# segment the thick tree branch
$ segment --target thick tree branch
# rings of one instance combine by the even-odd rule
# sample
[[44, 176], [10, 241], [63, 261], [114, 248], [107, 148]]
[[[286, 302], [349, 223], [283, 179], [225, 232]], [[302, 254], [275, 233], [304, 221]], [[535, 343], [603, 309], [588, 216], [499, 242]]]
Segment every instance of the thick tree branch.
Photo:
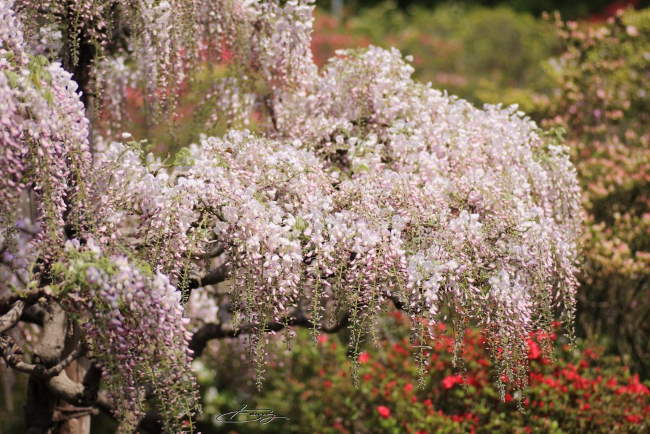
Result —
[[[231, 326], [220, 324], [208, 323], [197, 330], [192, 337], [189, 346], [192, 351], [195, 358], [200, 356], [208, 342], [213, 339], [235, 338], [241, 335], [250, 334], [258, 330], [260, 326], [257, 324], [248, 324], [235, 328]], [[349, 324], [349, 317], [346, 313], [336, 324], [330, 327], [316, 326], [303, 314], [298, 315], [289, 317], [282, 321], [269, 323], [264, 328], [264, 332], [275, 332], [291, 326], [310, 328], [315, 328], [324, 333], [335, 333], [345, 327]]]
[[75, 406], [79, 406], [87, 412], [93, 407], [103, 412], [112, 418], [117, 419], [115, 409], [106, 392], [102, 391], [98, 393], [92, 390], [93, 388], [74, 381], [69, 378], [65, 371], [62, 372], [48, 381], [47, 387], [57, 397]]
[[62, 359], [68, 326], [66, 313], [58, 303], [52, 302], [47, 305], [44, 317], [44, 324], [39, 342], [34, 347], [34, 353], [42, 363], [49, 365], [58, 363]]
[[194, 278], [189, 280], [188, 285], [188, 289], [194, 289], [223, 282], [226, 280], [228, 271], [227, 266], [223, 265], [218, 267], [211, 271], [206, 275], [200, 278]]
[[217, 245], [216, 247], [209, 251], [203, 254], [199, 255], [198, 254], [198, 258], [203, 259], [210, 259], [215, 258], [221, 255], [225, 250], [225, 246], [223, 245]]
[[[255, 324], [246, 324], [237, 328], [228, 325], [212, 323], [208, 323], [199, 328], [193, 335], [190, 342], [189, 347], [193, 352], [193, 358], [200, 357], [208, 342], [214, 339], [235, 338], [241, 335], [250, 334], [259, 329], [259, 325]], [[275, 332], [291, 326], [309, 328], [315, 328], [320, 332], [329, 334], [337, 332], [349, 325], [349, 314], [347, 313], [335, 324], [332, 327], [316, 326], [302, 312], [298, 311], [297, 313], [279, 322], [273, 322], [266, 325], [264, 329], [265, 332]], [[408, 306], [395, 295], [385, 295], [392, 302], [396, 309], [406, 311]]]
[[45, 297], [48, 295], [46, 290], [43, 288], [38, 288], [21, 294], [17, 293], [13, 293], [0, 298], [0, 312], [5, 312], [13, 307], [17, 301], [23, 301], [25, 306], [24, 307], [30, 306], [38, 301], [41, 297]]
[[61, 371], [60, 373], [49, 380], [48, 385], [49, 389], [58, 397], [70, 403], [77, 404], [81, 404], [84, 396], [84, 388], [82, 384], [75, 382], [70, 379], [65, 371]]
[[11, 337], [7, 336], [0, 336], [0, 354], [7, 364], [10, 367], [21, 372], [33, 375], [40, 378], [50, 378], [55, 376], [62, 372], [70, 363], [80, 357], [85, 351], [81, 348], [76, 348], [67, 356], [54, 366], [48, 368], [41, 364], [36, 364], [24, 362], [19, 356], [23, 351], [15, 343]]
[[13, 305], [8, 312], [1, 316], [0, 317], [0, 334], [12, 328], [19, 320], [24, 310], [25, 304], [22, 300], [17, 300]]
[[47, 384], [50, 391], [56, 396], [71, 404], [80, 406], [95, 407], [113, 418], [116, 418], [114, 408], [107, 394], [103, 391], [97, 392], [92, 390], [93, 388], [83, 384], [74, 381], [69, 378], [65, 371], [61, 371], [59, 374], [49, 380]]

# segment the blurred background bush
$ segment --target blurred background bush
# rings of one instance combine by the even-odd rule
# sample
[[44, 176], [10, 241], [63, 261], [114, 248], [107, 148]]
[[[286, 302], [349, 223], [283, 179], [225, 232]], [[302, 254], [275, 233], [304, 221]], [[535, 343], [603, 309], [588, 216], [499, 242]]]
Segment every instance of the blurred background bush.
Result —
[[650, 9], [616, 16], [605, 26], [583, 26], [573, 22], [557, 24], [564, 49], [561, 55], [551, 60], [558, 88], [545, 109], [544, 126], [563, 128], [582, 182], [587, 219], [584, 240], [585, 261], [581, 277], [582, 287], [579, 291], [578, 325], [583, 336], [603, 339], [610, 350], [620, 354], [647, 379], [650, 372], [650, 94]]
[[[428, 8], [432, 8], [451, 3], [459, 5], [466, 5], [491, 7], [506, 6], [516, 11], [540, 15], [545, 12], [559, 11], [565, 17], [571, 19], [596, 17], [600, 18], [604, 16], [612, 15], [619, 8], [629, 5], [639, 8], [647, 7], [650, 3], [646, 0], [579, 0], [570, 2], [561, 0], [398, 0], [397, 5], [402, 9], [406, 9], [412, 6], [422, 6]], [[354, 11], [377, 5], [386, 0], [342, 0], [343, 5]], [[323, 8], [331, 8], [336, 0], [318, 1]]]
[[553, 87], [551, 77], [544, 67], [544, 61], [558, 53], [559, 41], [551, 24], [524, 12], [518, 12], [506, 7], [491, 8], [453, 3], [441, 5], [432, 10], [417, 5], [404, 12], [389, 1], [364, 10], [346, 20], [339, 21], [322, 13], [318, 15], [317, 26], [313, 45], [317, 60], [322, 65], [337, 49], [363, 45], [394, 46], [413, 58], [416, 78], [476, 103], [519, 103], [524, 110], [531, 111], [542, 101], [546, 100]]

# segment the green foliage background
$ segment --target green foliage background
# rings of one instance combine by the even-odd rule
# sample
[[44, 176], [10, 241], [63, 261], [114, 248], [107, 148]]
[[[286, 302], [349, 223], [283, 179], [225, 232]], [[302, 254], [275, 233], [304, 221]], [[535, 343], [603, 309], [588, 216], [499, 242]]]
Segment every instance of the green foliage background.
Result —
[[[564, 16], [568, 18], [586, 18], [592, 14], [601, 12], [605, 8], [613, 3], [612, 0], [582, 0], [569, 2], [561, 0], [440, 0], [398, 0], [397, 4], [402, 9], [407, 9], [412, 6], [420, 6], [428, 8], [432, 8], [451, 3], [462, 5], [493, 7], [503, 6], [511, 8], [516, 11], [530, 13], [536, 15], [540, 15], [544, 12], [553, 11], [559, 11]], [[350, 0], [343, 3], [351, 10], [362, 9], [375, 6], [386, 0]], [[325, 8], [331, 8], [332, 0], [318, 1], [318, 4]], [[650, 3], [646, 0], [638, 0], [636, 3], [637, 7], [647, 7]]]

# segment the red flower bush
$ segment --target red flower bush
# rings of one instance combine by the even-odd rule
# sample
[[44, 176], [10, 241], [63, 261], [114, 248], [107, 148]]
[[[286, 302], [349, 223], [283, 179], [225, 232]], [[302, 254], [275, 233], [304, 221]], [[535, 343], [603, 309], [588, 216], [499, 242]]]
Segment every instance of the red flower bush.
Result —
[[[269, 372], [270, 378], [254, 405], [260, 408], [273, 408], [276, 413], [291, 418], [286, 422], [256, 427], [256, 432], [299, 433], [309, 432], [330, 433], [405, 433], [580, 432], [599, 433], [622, 432], [648, 432], [650, 416], [650, 388], [636, 374], [632, 374], [616, 357], [602, 356], [598, 348], [572, 348], [554, 333], [533, 333], [528, 342], [530, 370], [527, 389], [524, 394], [511, 390], [512, 382], [504, 378], [506, 389], [503, 394], [494, 386], [493, 371], [484, 348], [485, 343], [479, 331], [467, 330], [463, 336], [464, 348], [459, 355], [459, 366], [453, 366], [454, 339], [445, 330], [443, 324], [436, 328], [440, 334], [436, 339], [418, 344], [432, 348], [424, 351], [423, 382], [418, 385], [413, 383], [419, 369], [412, 353], [420, 350], [409, 343], [407, 321], [402, 314], [391, 314], [386, 321], [391, 332], [390, 339], [380, 340], [379, 348], [367, 347], [358, 357], [358, 381], [356, 387], [349, 375], [341, 376], [341, 366], [353, 367], [345, 353], [345, 345], [310, 345], [308, 332], [299, 333], [297, 344], [292, 351], [292, 365], [288, 379], [283, 371]], [[558, 348], [555, 354], [548, 353], [550, 348]]]

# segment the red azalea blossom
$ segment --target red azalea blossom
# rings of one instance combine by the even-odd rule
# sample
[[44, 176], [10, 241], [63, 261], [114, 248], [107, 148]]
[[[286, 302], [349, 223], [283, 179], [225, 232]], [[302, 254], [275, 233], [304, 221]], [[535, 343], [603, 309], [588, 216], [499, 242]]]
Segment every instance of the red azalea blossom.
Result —
[[442, 381], [442, 384], [445, 389], [449, 389], [453, 387], [456, 384], [462, 384], [463, 380], [461, 375], [453, 375], [445, 377]]
[[640, 423], [643, 419], [643, 417], [639, 415], [635, 415], [631, 414], [625, 416], [626, 420], [632, 423]]
[[640, 383], [638, 374], [635, 374], [630, 380], [628, 386], [623, 386], [617, 389], [615, 393], [619, 395], [625, 393], [635, 394], [646, 395], [650, 394], [650, 389], [646, 386], [644, 384]]
[[378, 406], [376, 409], [380, 416], [385, 419], [389, 418], [391, 414], [391, 410], [387, 407], [385, 406]]
[[403, 390], [408, 393], [412, 391], [414, 387], [413, 386], [411, 383], [407, 383], [404, 387]]
[[538, 344], [534, 340], [530, 339], [528, 339], [528, 358], [532, 360], [537, 359], [541, 356], [541, 351]]
[[403, 348], [400, 344], [396, 343], [393, 346], [393, 350], [398, 353], [405, 356], [409, 354], [407, 350]]
[[650, 389], [639, 381], [639, 375], [635, 374], [632, 378], [628, 387], [628, 388], [632, 393], [643, 394], [650, 394]]
[[370, 357], [368, 353], [366, 352], [361, 352], [358, 357], [359, 364], [360, 363], [367, 363], [370, 359]]
[[319, 344], [323, 344], [328, 342], [328, 336], [323, 334], [318, 336], [318, 342]]

